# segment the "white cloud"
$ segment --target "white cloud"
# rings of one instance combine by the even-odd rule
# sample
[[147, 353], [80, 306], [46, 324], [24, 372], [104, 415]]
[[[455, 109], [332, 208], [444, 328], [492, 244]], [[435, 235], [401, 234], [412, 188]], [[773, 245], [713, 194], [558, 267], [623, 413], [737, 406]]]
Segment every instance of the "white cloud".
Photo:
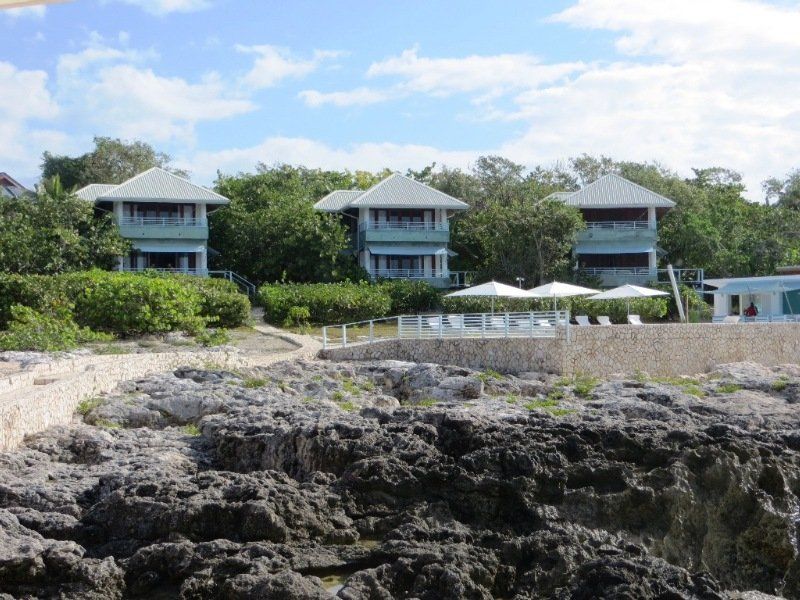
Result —
[[298, 95], [308, 106], [315, 107], [319, 107], [326, 104], [331, 104], [338, 107], [357, 106], [363, 106], [383, 102], [397, 96], [388, 90], [377, 90], [364, 87], [360, 87], [353, 90], [327, 93], [314, 90], [307, 90], [301, 91]]
[[20, 70], [10, 63], [0, 61], [0, 89], [4, 90], [0, 96], [0, 120], [20, 121], [33, 118], [46, 119], [54, 117], [58, 114], [59, 108], [47, 88], [48, 76], [46, 72], [38, 70], [31, 71]]
[[302, 59], [294, 56], [287, 49], [271, 45], [258, 45], [252, 46], [236, 45], [236, 50], [242, 53], [253, 54], [257, 56], [250, 71], [242, 77], [241, 82], [250, 88], [257, 89], [273, 87], [286, 78], [302, 78], [313, 72], [325, 61], [343, 55], [337, 51], [315, 51], [312, 57], [308, 59]]
[[254, 146], [210, 152], [200, 152], [182, 157], [176, 161], [179, 166], [189, 169], [197, 181], [208, 184], [214, 180], [217, 170], [227, 173], [250, 171], [260, 162], [267, 164], [280, 163], [304, 165], [329, 169], [364, 169], [377, 171], [385, 167], [403, 171], [408, 168], [421, 168], [433, 162], [465, 167], [479, 154], [473, 151], [447, 151], [427, 145], [380, 143], [360, 143], [337, 148], [313, 139], [296, 137], [271, 137]]
[[140, 138], [155, 142], [172, 142], [193, 143], [197, 123], [228, 118], [254, 110], [256, 106], [247, 98], [230, 89], [236, 87], [215, 73], [208, 73], [197, 81], [161, 75], [146, 64], [159, 56], [152, 50], [140, 50], [127, 47], [129, 36], [123, 32], [116, 36], [122, 46], [109, 45], [108, 40], [95, 32], [91, 32], [86, 48], [78, 52], [61, 55], [57, 61], [58, 97], [67, 106], [75, 119], [84, 122], [89, 129], [128, 138]]
[[6, 9], [3, 10], [3, 14], [13, 19], [22, 18], [33, 18], [42, 19], [46, 14], [46, 6], [42, 5], [32, 5]]
[[116, 133], [124, 137], [139, 138], [163, 142], [177, 138], [185, 142], [193, 141], [194, 129], [198, 122], [224, 119], [249, 112], [257, 108], [250, 100], [230, 95], [227, 91], [228, 85], [215, 74], [209, 74], [201, 82], [191, 83], [179, 77], [163, 77], [148, 69], [122, 64], [102, 69], [87, 91], [86, 96], [90, 108], [106, 126], [111, 126]]
[[457, 93], [479, 92], [483, 94], [499, 94], [513, 89], [528, 88], [557, 81], [586, 68], [582, 62], [546, 64], [531, 54], [505, 54], [485, 56], [473, 55], [461, 58], [429, 58], [420, 56], [416, 47], [404, 51], [400, 55], [372, 64], [367, 71], [367, 77], [396, 76], [402, 80], [398, 87], [406, 90], [440, 96], [446, 96]]
[[177, 12], [182, 13], [193, 12], [209, 8], [212, 3], [208, 0], [116, 0], [127, 4], [137, 6], [149, 13], [159, 16]]

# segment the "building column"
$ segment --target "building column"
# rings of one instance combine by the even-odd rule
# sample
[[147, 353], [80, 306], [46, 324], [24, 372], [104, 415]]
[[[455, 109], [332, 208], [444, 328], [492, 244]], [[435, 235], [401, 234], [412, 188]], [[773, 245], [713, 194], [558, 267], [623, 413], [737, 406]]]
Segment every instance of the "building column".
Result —
[[189, 268], [189, 258], [188, 253], [179, 255], [178, 264], [178, 268], [183, 272], [188, 272]]
[[122, 222], [123, 214], [123, 201], [113, 201], [113, 213], [115, 221], [118, 225]]
[[200, 203], [196, 205], [196, 216], [197, 222], [201, 225], [205, 225], [207, 218], [207, 205], [204, 203]]
[[656, 230], [657, 226], [656, 207], [648, 207], [648, 227], [653, 230]]
[[123, 256], [119, 256], [117, 257], [117, 261], [116, 270], [119, 271], [123, 271], [125, 266], [125, 257]]
[[441, 277], [449, 277], [449, 269], [448, 264], [449, 254], [444, 254], [440, 256], [441, 264]]
[[365, 249], [362, 254], [362, 258], [361, 265], [369, 274], [372, 274], [371, 255], [368, 249]]
[[434, 257], [429, 255], [423, 257], [423, 266], [424, 264], [423, 270], [424, 276], [429, 278], [433, 276], [432, 274], [433, 268], [433, 261]]
[[196, 268], [199, 274], [206, 274], [208, 269], [207, 260], [207, 250], [205, 246], [201, 251], [196, 253]]
[[730, 296], [723, 294], [714, 294], [714, 311], [713, 313], [715, 317], [723, 317], [728, 315], [730, 310]]
[[142, 271], [145, 267], [145, 258], [143, 254], [139, 252], [136, 256], [136, 270]]

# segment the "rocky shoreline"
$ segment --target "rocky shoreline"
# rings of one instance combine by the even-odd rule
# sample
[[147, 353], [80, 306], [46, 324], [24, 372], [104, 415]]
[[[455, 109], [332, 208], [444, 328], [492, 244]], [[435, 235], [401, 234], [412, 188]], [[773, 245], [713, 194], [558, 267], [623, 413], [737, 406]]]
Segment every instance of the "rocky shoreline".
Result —
[[83, 402], [73, 423], [29, 438], [18, 451], [0, 455], [0, 598], [308, 598], [381, 599], [404, 598], [731, 598], [800, 597], [800, 566], [797, 529], [800, 464], [800, 366], [766, 368], [748, 364], [726, 365], [702, 379], [565, 379], [534, 373], [508, 375], [435, 365], [392, 362], [338, 363], [297, 359], [242, 373], [184, 369], [123, 384], [112, 394]]

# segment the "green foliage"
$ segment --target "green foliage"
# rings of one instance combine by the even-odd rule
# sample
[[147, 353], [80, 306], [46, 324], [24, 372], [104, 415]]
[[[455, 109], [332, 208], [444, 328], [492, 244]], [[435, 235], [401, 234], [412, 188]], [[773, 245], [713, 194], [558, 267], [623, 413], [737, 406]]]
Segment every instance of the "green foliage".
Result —
[[344, 399], [344, 394], [341, 390], [338, 390], [334, 391], [331, 397], [334, 402], [342, 402]]
[[201, 432], [199, 428], [196, 424], [191, 423], [182, 427], [183, 433], [189, 436], [195, 437], [201, 435]]
[[367, 185], [374, 179], [345, 173], [309, 169], [284, 165], [269, 167], [261, 165], [257, 173], [218, 177], [216, 191], [231, 199], [231, 204], [210, 216], [210, 244], [221, 253], [218, 262], [218, 267], [232, 270], [257, 283], [290, 281], [295, 282], [335, 281], [364, 278], [363, 272], [356, 267], [352, 258], [341, 253], [349, 246], [349, 234], [339, 216], [317, 212], [312, 208], [315, 202], [334, 189], [353, 189], [361, 185]]
[[103, 401], [102, 398], [94, 397], [92, 398], [87, 398], [79, 402], [77, 407], [76, 412], [82, 416], [86, 416], [90, 412], [102, 404]]
[[152, 167], [161, 167], [183, 177], [188, 176], [185, 171], [169, 168], [171, 159], [168, 155], [154, 150], [149, 144], [138, 141], [131, 142], [105, 137], [94, 137], [95, 147], [93, 151], [77, 157], [70, 157], [62, 155], [54, 155], [48, 152], [44, 152], [42, 166], [42, 179], [46, 181], [58, 176], [67, 190], [73, 190], [92, 183], [118, 184]]
[[346, 378], [342, 380], [342, 388], [345, 392], [355, 396], [359, 396], [361, 392], [360, 388], [352, 379]]
[[65, 193], [58, 180], [41, 187], [35, 198], [25, 197], [19, 199], [0, 197], [0, 272], [29, 274], [36, 273], [49, 274], [88, 269], [93, 267], [110, 268], [115, 262], [117, 256], [127, 253], [131, 244], [119, 236], [118, 229], [108, 214], [96, 215], [91, 204]]
[[565, 393], [563, 389], [557, 387], [551, 390], [548, 394], [546, 400], [548, 402], [553, 402], [557, 403], [565, 398]]
[[599, 380], [593, 377], [579, 374], [574, 377], [571, 383], [574, 395], [584, 398], [588, 397], [599, 383]]
[[64, 351], [76, 348], [79, 344], [92, 341], [107, 341], [114, 338], [112, 336], [95, 332], [76, 324], [69, 309], [64, 307], [54, 308], [45, 313], [20, 305], [13, 305], [10, 310], [11, 320], [6, 331], [0, 331], [0, 350], [5, 351], [11, 350], [20, 351]]
[[310, 324], [311, 314], [309, 308], [306, 306], [291, 306], [288, 311], [287, 316], [283, 323], [283, 327], [302, 326], [306, 326]]
[[502, 374], [488, 367], [486, 370], [478, 374], [475, 376], [485, 384], [492, 380], [499, 380], [503, 378]]
[[222, 328], [218, 328], [216, 329], [208, 329], [198, 332], [195, 337], [196, 340], [201, 346], [208, 347], [224, 345], [231, 341], [227, 330]]
[[771, 387], [773, 391], [779, 392], [783, 391], [787, 388], [789, 384], [789, 380], [785, 376], [781, 376], [776, 380], [772, 383]]
[[142, 274], [109, 272], [96, 270], [51, 276], [33, 275], [0, 275], [0, 327], [6, 326], [11, 317], [11, 306], [17, 303], [41, 311], [48, 311], [49, 307], [66, 304], [73, 305], [75, 321], [80, 325], [124, 335], [182, 330], [199, 333], [204, 323], [239, 325], [249, 316], [249, 301], [228, 281], [150, 273]]
[[380, 286], [364, 283], [337, 283], [333, 284], [302, 284], [268, 285], [262, 286], [259, 291], [259, 297], [264, 309], [264, 318], [266, 322], [281, 325], [289, 318], [292, 307], [306, 307], [309, 312], [309, 318], [311, 322], [328, 324], [350, 322], [382, 317], [388, 315], [391, 309], [391, 298]]
[[726, 383], [719, 385], [716, 389], [717, 393], [726, 394], [733, 393], [742, 389], [741, 385], [733, 383]]
[[526, 409], [531, 410], [539, 409], [548, 408], [554, 407], [558, 405], [558, 398], [552, 398], [548, 396], [548, 398], [543, 400], [536, 400], [527, 402], [523, 405]]
[[205, 317], [208, 323], [218, 327], [227, 328], [234, 328], [243, 325], [250, 319], [251, 309], [251, 304], [246, 295], [242, 294], [234, 283], [223, 279], [178, 275], [169, 275], [161, 274], [161, 276], [180, 279], [182, 283], [197, 290], [201, 297], [201, 305], [200, 316]]
[[423, 407], [430, 407], [434, 406], [438, 404], [438, 400], [431, 397], [427, 397], [420, 400], [416, 403], [416, 406]]
[[509, 404], [517, 404], [520, 400], [520, 396], [515, 394], [508, 394], [510, 395], [506, 396], [505, 401]]
[[120, 429], [123, 427], [119, 423], [105, 419], [101, 419], [94, 422], [95, 426], [101, 427], [109, 429]]
[[354, 412], [358, 411], [358, 406], [352, 402], [347, 401], [345, 402], [340, 402], [338, 405], [341, 410], [348, 412]]
[[268, 381], [263, 378], [257, 378], [253, 377], [251, 378], [247, 378], [242, 382], [243, 387], [250, 389], [254, 389], [261, 388], [267, 385]]
[[432, 310], [438, 307], [440, 302], [440, 292], [426, 281], [396, 279], [382, 281], [379, 285], [382, 291], [386, 292], [391, 299], [391, 314], [396, 315], [419, 313]]
[[76, 315], [79, 321], [95, 330], [116, 332], [123, 335], [158, 333], [180, 330], [197, 333], [205, 326], [205, 320], [200, 316], [202, 299], [197, 291], [175, 279], [160, 277], [144, 277], [134, 274], [118, 273], [113, 277], [102, 277], [79, 295], [76, 301]]

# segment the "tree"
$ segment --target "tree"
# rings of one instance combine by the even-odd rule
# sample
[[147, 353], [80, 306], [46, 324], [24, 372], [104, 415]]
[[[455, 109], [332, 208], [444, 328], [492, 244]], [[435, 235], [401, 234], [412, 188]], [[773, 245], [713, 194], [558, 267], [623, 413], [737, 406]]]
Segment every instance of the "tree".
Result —
[[130, 243], [120, 237], [118, 229], [108, 213], [95, 216], [95, 211], [92, 205], [66, 192], [57, 176], [39, 188], [36, 198], [12, 199], [0, 198], [0, 271], [27, 274], [31, 273], [50, 274], [94, 268], [111, 268], [115, 263], [116, 257], [129, 251]]
[[774, 178], [767, 179], [762, 185], [768, 205], [774, 199], [780, 206], [797, 210], [800, 209], [800, 169], [797, 169], [787, 175], [784, 179]]
[[349, 246], [348, 233], [339, 216], [320, 213], [313, 209], [313, 203], [331, 191], [338, 189], [359, 189], [371, 186], [381, 175], [315, 170], [285, 165], [268, 166], [261, 164], [255, 174], [219, 175], [215, 190], [232, 200], [230, 205], [212, 214], [210, 218], [210, 246], [220, 252], [219, 266], [239, 273], [257, 283], [280, 281], [308, 282], [319, 281], [334, 281], [362, 276], [352, 257], [343, 253]]
[[156, 151], [149, 144], [139, 141], [130, 142], [106, 137], [94, 137], [95, 148], [90, 152], [77, 157], [54, 155], [48, 152], [43, 153], [42, 172], [42, 180], [46, 181], [58, 175], [64, 188], [68, 190], [74, 190], [93, 183], [119, 184], [148, 169], [155, 167], [161, 167], [180, 176], [187, 177], [186, 171], [170, 167], [171, 157], [164, 153]]

